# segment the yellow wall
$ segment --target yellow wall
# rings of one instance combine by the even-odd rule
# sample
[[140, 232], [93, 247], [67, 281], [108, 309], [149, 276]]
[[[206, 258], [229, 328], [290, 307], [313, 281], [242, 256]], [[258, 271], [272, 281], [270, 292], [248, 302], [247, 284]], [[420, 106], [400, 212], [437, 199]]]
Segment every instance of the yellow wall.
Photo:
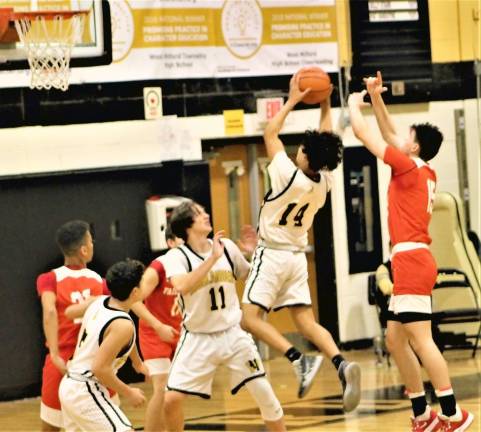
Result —
[[[432, 63], [440, 63], [481, 60], [481, 0], [428, 0], [431, 43]], [[339, 60], [341, 66], [347, 66], [351, 64], [352, 58], [349, 5], [349, 0], [337, 0], [336, 5], [338, 26]]]
[[433, 63], [442, 63], [449, 62], [468, 61], [481, 58], [480, 53], [480, 40], [481, 36], [480, 27], [480, 20], [481, 0], [428, 0], [429, 6], [429, 13], [431, 40], [432, 59]]

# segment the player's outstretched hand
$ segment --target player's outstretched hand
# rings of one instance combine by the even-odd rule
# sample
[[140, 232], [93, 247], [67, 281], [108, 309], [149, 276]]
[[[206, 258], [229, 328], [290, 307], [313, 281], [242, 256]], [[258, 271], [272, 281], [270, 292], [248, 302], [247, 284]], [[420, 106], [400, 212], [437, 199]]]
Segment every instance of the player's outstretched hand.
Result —
[[145, 403], [146, 399], [142, 390], [138, 388], [132, 387], [129, 386], [129, 392], [125, 396], [128, 404], [134, 407], [139, 407]]
[[257, 245], [258, 239], [257, 233], [255, 229], [250, 225], [244, 225], [241, 229], [241, 233], [240, 237], [238, 241], [238, 245], [241, 250], [246, 256], [251, 257]]
[[381, 94], [387, 91], [387, 87], [384, 87], [383, 84], [382, 76], [380, 71], [377, 71], [377, 73], [376, 77], [368, 77], [363, 79], [364, 82], [366, 86], [367, 91], [372, 97], [372, 95]]
[[311, 91], [311, 88], [308, 88], [303, 91], [300, 90], [299, 85], [299, 77], [297, 73], [292, 76], [292, 77], [290, 81], [290, 85], [289, 94], [288, 98], [295, 104], [296, 104], [301, 101], [304, 97], [306, 95]]
[[357, 107], [361, 108], [370, 106], [370, 104], [369, 103], [364, 101], [364, 98], [367, 93], [367, 90], [364, 90], [360, 92], [354, 92], [349, 95], [348, 101], [348, 105], [351, 107]]
[[57, 354], [58, 355], [51, 355], [51, 358], [52, 362], [56, 368], [60, 371], [63, 376], [67, 371], [66, 363], [62, 357]]
[[160, 323], [155, 329], [156, 332], [160, 339], [161, 339], [166, 342], [173, 342], [178, 335], [179, 333], [176, 329], [168, 325]]
[[225, 231], [221, 229], [221, 231], [216, 232], [213, 238], [213, 242], [212, 255], [215, 260], [219, 259], [223, 254], [224, 252], [224, 245], [221, 240], [225, 235]]

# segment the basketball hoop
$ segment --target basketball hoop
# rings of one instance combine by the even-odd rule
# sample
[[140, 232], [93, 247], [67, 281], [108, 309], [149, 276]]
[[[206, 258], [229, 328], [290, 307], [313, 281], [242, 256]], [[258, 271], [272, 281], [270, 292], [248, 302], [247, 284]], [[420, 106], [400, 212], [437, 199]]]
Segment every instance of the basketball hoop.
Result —
[[81, 42], [86, 17], [90, 11], [86, 10], [66, 11], [48, 11], [14, 12], [10, 9], [2, 9], [1, 14], [6, 15], [10, 10], [9, 21], [14, 23], [20, 41], [26, 51], [31, 74], [30, 88], [43, 89], [57, 88], [64, 91], [68, 89], [70, 72], [69, 66], [73, 44]]

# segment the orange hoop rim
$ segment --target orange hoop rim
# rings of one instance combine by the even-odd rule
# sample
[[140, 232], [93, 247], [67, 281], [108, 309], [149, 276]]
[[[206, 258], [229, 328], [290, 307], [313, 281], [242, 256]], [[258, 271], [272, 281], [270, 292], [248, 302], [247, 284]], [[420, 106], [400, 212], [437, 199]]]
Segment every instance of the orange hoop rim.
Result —
[[45, 10], [37, 11], [15, 12], [13, 8], [0, 8], [0, 21], [13, 21], [25, 19], [30, 20], [40, 17], [46, 20], [53, 20], [57, 16], [61, 16], [66, 19], [69, 19], [77, 15], [87, 15], [91, 10]]
[[48, 11], [39, 11], [17, 12], [12, 12], [10, 16], [10, 20], [13, 21], [25, 19], [29, 20], [33, 20], [39, 17], [41, 17], [47, 20], [53, 20], [57, 16], [61, 16], [65, 19], [69, 19], [77, 15], [86, 15], [91, 11], [87, 10], [71, 10], [67, 11], [63, 10], [50, 10]]

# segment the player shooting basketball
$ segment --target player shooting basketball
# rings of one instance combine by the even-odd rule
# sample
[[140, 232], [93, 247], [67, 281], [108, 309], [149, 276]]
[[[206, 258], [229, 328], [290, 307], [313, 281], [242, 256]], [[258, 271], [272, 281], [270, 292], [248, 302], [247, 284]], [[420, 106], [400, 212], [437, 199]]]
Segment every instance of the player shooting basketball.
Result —
[[263, 313], [288, 307], [297, 329], [332, 361], [337, 370], [343, 389], [344, 411], [352, 411], [360, 402], [360, 369], [358, 364], [348, 362], [343, 358], [330, 333], [315, 320], [312, 308], [308, 280], [307, 261], [304, 251], [307, 245], [307, 234], [317, 212], [324, 204], [332, 182], [330, 171], [334, 170], [341, 161], [343, 148], [341, 138], [332, 132], [332, 124], [330, 110], [330, 93], [321, 103], [320, 131], [306, 130], [303, 142], [299, 145], [295, 165], [289, 158], [279, 137], [279, 133], [289, 112], [309, 93], [310, 89], [299, 90], [299, 73], [291, 77], [288, 101], [268, 124], [264, 133], [264, 139], [270, 163], [268, 169], [271, 187], [262, 205], [259, 218], [259, 242], [254, 255], [251, 272], [246, 283], [243, 299], [243, 327], [257, 337], [283, 353], [293, 365], [299, 382], [298, 396], [302, 398], [306, 395], [322, 363], [322, 356], [310, 356], [302, 354], [274, 327], [263, 319]]

